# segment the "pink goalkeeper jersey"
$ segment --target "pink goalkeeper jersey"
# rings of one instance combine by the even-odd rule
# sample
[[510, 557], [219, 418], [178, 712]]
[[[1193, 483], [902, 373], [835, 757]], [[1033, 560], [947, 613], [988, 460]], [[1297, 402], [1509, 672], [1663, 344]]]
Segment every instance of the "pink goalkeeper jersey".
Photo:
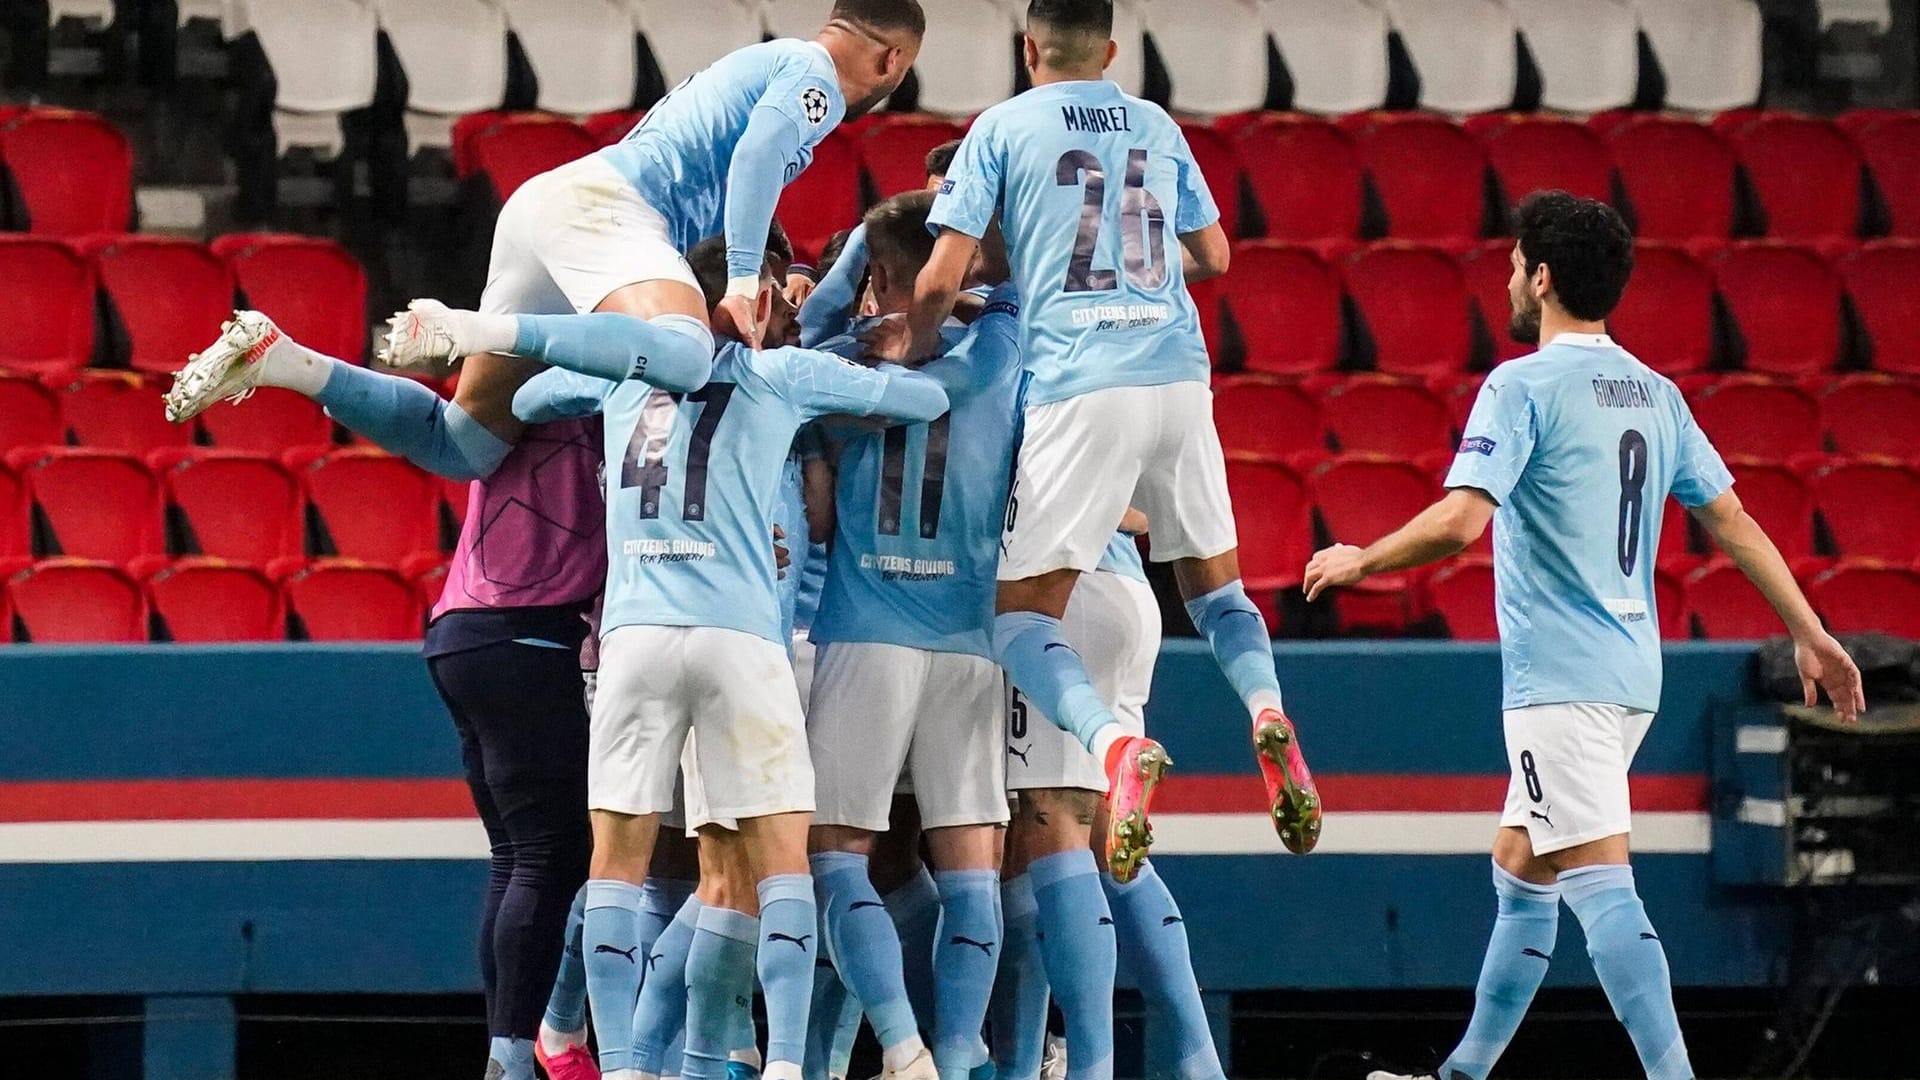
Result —
[[490, 478], [470, 484], [467, 515], [433, 619], [458, 611], [584, 606], [601, 591], [606, 577], [605, 502], [601, 487], [601, 422], [598, 416], [530, 426]]

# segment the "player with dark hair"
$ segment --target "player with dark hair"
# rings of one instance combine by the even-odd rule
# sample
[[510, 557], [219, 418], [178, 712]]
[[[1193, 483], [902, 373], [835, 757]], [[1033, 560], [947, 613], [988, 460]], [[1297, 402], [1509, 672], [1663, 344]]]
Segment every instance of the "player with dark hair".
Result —
[[1809, 706], [1824, 688], [1841, 719], [1850, 723], [1865, 706], [1859, 670], [1810, 609], [1781, 554], [1741, 504], [1727, 469], [1692, 417], [1680, 390], [1610, 340], [1605, 325], [1633, 271], [1633, 237], [1618, 213], [1603, 203], [1554, 191], [1531, 195], [1520, 207], [1510, 289], [1513, 337], [1540, 350], [1496, 368], [1480, 391], [1446, 483], [1450, 493], [1399, 530], [1364, 549], [1344, 544], [1316, 553], [1305, 572], [1306, 596], [1447, 558], [1495, 527], [1496, 593], [1503, 662], [1503, 727], [1512, 776], [1492, 857], [1498, 911], [1466, 1036], [1434, 1075], [1447, 1080], [1484, 1080], [1515, 1032], [1547, 970], [1563, 901], [1581, 924], [1596, 973], [1651, 1080], [1690, 1080], [1693, 1075], [1675, 1013], [1666, 955], [1638, 896], [1629, 862], [1629, 766], [1659, 707], [1662, 672], [1653, 560], [1667, 495], [1677, 498], [1760, 590], [1787, 624]]
[[961, 144], [961, 140], [951, 140], [930, 150], [925, 159], [925, 167], [928, 177], [928, 187], [937, 190], [944, 181], [956, 158]]

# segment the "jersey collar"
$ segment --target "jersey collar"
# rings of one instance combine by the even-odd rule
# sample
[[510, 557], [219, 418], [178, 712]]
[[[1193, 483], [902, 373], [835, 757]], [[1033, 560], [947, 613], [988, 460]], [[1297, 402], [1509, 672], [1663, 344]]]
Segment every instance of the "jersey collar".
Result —
[[1563, 332], [1554, 336], [1546, 345], [1564, 345], [1589, 348], [1611, 348], [1618, 347], [1608, 334], [1591, 334]]

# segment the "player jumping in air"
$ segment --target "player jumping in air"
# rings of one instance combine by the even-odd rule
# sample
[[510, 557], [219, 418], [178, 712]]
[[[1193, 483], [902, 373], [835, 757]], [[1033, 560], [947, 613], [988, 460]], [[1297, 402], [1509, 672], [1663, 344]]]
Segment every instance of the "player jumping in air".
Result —
[[[1633, 237], [1616, 211], [1598, 202], [1551, 191], [1533, 195], [1520, 206], [1510, 291], [1513, 337], [1540, 350], [1496, 368], [1481, 389], [1446, 483], [1451, 493], [1399, 530], [1365, 549], [1341, 544], [1316, 553], [1304, 573], [1307, 597], [1455, 555], [1494, 524], [1496, 589], [1503, 664], [1503, 724], [1512, 777], [1492, 857], [1498, 916], [1479, 979], [1473, 1016], [1460, 1044], [1434, 1074], [1444, 1080], [1484, 1080], [1513, 1036], [1548, 968], [1563, 900], [1581, 924], [1596, 973], [1650, 1080], [1691, 1080], [1693, 1075], [1673, 1005], [1667, 957], [1638, 896], [1629, 862], [1629, 766], [1658, 706], [1663, 675], [1652, 557], [1669, 493], [1684, 505], [1778, 611], [1792, 636], [1808, 706], [1824, 688], [1841, 719], [1850, 723], [1865, 706], [1859, 671], [1840, 645], [1824, 631], [1776, 548], [1742, 506], [1720, 457], [1696, 425], [1678, 388], [1611, 341], [1605, 326], [1633, 271]], [[1377, 1072], [1370, 1080], [1409, 1080]]]
[[1023, 48], [1035, 88], [980, 115], [964, 141], [931, 216], [943, 233], [919, 284], [910, 326], [910, 355], [928, 355], [996, 215], [1005, 231], [1012, 273], [1023, 300], [1023, 350], [1030, 373], [1021, 449], [1002, 542], [995, 654], [1027, 698], [1094, 753], [1110, 776], [1109, 821], [1102, 847], [1118, 881], [1132, 878], [1151, 841], [1146, 814], [1153, 789], [1171, 762], [1158, 742], [1127, 733], [1090, 683], [1084, 663], [1062, 636], [1060, 622], [1080, 575], [1095, 569], [1125, 511], [1136, 506], [1153, 521], [1153, 559], [1171, 562], [1190, 613], [1249, 712], [1276, 826], [1288, 848], [1305, 853], [1318, 841], [1320, 803], [1282, 703], [1266, 624], [1241, 585], [1222, 449], [1212, 420], [1209, 359], [1186, 283], [1224, 273], [1231, 251], [1214, 203], [1178, 126], [1159, 107], [1125, 94], [1103, 76], [1114, 55], [1111, 0], [1033, 0]]

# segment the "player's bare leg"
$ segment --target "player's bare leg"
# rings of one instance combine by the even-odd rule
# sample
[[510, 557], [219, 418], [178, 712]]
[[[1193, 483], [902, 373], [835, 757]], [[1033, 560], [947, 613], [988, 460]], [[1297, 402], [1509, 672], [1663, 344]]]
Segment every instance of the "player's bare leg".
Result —
[[1172, 766], [1171, 758], [1155, 739], [1128, 735], [1093, 688], [1083, 661], [1061, 635], [1059, 625], [1081, 573], [1067, 567], [1022, 580], [998, 583], [995, 652], [1020, 690], [1061, 727], [1075, 735], [1104, 766], [1108, 779], [1108, 823], [1101, 847], [1106, 867], [1118, 881], [1129, 881], [1145, 858], [1152, 839], [1149, 812], [1154, 790]]
[[1246, 705], [1252, 720], [1252, 740], [1267, 788], [1269, 812], [1280, 838], [1289, 850], [1303, 855], [1316, 847], [1322, 827], [1322, 806], [1292, 723], [1284, 712], [1275, 674], [1271, 642], [1262, 616], [1247, 598], [1241, 585], [1237, 548], [1209, 558], [1176, 560], [1173, 565], [1176, 580], [1197, 629], [1208, 639], [1226, 677]]

